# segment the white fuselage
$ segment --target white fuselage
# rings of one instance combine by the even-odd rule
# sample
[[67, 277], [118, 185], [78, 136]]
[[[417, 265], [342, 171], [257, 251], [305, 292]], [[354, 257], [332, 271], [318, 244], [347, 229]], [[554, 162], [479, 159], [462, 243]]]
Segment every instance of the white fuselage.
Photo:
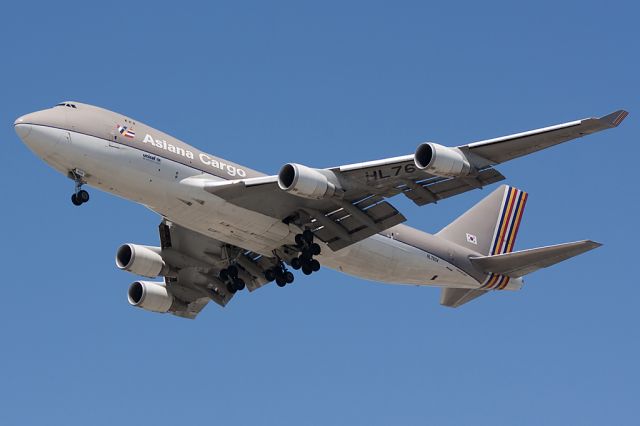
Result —
[[[265, 255], [271, 255], [272, 251], [284, 244], [294, 244], [294, 237], [300, 230], [277, 219], [239, 207], [203, 190], [203, 183], [223, 179], [202, 171], [139, 149], [81, 133], [47, 126], [32, 125], [25, 142], [35, 153], [57, 170], [66, 175], [70, 170], [79, 169], [85, 172], [86, 184], [144, 205], [171, 221], [213, 238]], [[371, 280], [390, 283], [478, 288], [478, 281], [443, 258], [396, 240], [393, 236], [378, 234], [336, 252], [324, 247], [318, 259], [322, 265], [351, 275]], [[506, 288], [514, 289], [520, 286], [518, 279]]]

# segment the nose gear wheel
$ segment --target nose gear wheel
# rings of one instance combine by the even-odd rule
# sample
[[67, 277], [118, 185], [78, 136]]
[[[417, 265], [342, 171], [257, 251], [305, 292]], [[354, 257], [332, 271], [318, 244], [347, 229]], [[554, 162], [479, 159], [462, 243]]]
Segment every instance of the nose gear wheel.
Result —
[[89, 201], [90, 197], [89, 193], [85, 190], [81, 189], [84, 184], [86, 183], [83, 178], [84, 172], [75, 169], [69, 172], [69, 176], [74, 180], [75, 184], [75, 190], [71, 197], [71, 201], [75, 206], [79, 206]]

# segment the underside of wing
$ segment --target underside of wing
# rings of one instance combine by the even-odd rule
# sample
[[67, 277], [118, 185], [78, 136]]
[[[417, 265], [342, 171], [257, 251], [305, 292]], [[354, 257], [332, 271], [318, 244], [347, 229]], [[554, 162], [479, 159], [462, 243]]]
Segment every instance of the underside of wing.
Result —
[[276, 175], [270, 179], [264, 178], [253, 180], [236, 181], [232, 183], [218, 182], [205, 185], [205, 190], [238, 206], [276, 218], [286, 223], [292, 223], [303, 229], [310, 229], [333, 250], [338, 250], [405, 221], [405, 217], [382, 196], [370, 194], [365, 191], [351, 191], [340, 196], [315, 199], [296, 196], [279, 188]]
[[[266, 284], [265, 271], [273, 266], [273, 260], [231, 245], [226, 244], [174, 223], [164, 220], [159, 227], [161, 246], [161, 255], [167, 266], [167, 272], [164, 278], [166, 288], [174, 301], [169, 312], [177, 316], [194, 319], [210, 300], [224, 307], [241, 288], [234, 286], [240, 283], [251, 292]], [[235, 269], [234, 277], [220, 272], [228, 270], [231, 264]]]
[[[206, 191], [222, 198], [235, 205], [273, 217], [288, 223], [292, 223], [304, 229], [310, 229], [334, 251], [348, 246], [407, 220], [386, 198], [402, 194], [420, 206], [432, 203], [503, 180], [504, 176], [494, 169], [489, 167], [475, 175], [462, 178], [443, 177], [430, 175], [414, 168], [409, 177], [401, 175], [393, 179], [385, 177], [385, 169], [379, 169], [371, 173], [381, 177], [369, 183], [359, 181], [358, 177], [363, 175], [361, 171], [354, 169], [342, 171], [332, 170], [342, 188], [346, 188], [337, 195], [323, 198], [305, 198], [282, 190], [278, 184], [278, 176], [223, 182], [211, 182], [204, 185]], [[389, 167], [395, 170], [393, 165], [387, 164], [383, 167]]]

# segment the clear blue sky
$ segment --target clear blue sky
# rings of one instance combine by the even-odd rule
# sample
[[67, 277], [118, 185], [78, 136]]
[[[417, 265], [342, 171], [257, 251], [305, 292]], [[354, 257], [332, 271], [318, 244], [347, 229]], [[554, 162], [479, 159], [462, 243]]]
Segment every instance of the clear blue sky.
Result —
[[[300, 425], [637, 424], [640, 374], [639, 287], [637, 272], [638, 150], [638, 6], [633, 2], [466, 2], [216, 2], [211, 6], [183, 1], [164, 5], [129, 2], [6, 2], [0, 19], [1, 77], [3, 232], [0, 325], [0, 423], [85, 425], [198, 423]], [[438, 306], [438, 289], [375, 284], [325, 270], [284, 289], [273, 286], [238, 296], [225, 310], [210, 304], [195, 322], [129, 308], [125, 290], [135, 277], [114, 268], [115, 247], [124, 242], [156, 244], [158, 217], [143, 207], [93, 190], [91, 203], [78, 209], [71, 205], [72, 182], [46, 166], [20, 143], [11, 126], [15, 117], [68, 99], [83, 101], [126, 113], [210, 152], [273, 174], [289, 160], [322, 167], [411, 153], [422, 140], [456, 145], [627, 108], [631, 114], [622, 126], [500, 167], [510, 183], [531, 193], [516, 249], [587, 238], [606, 244], [598, 250], [530, 276], [523, 292], [490, 294], [456, 311]], [[488, 193], [486, 189], [423, 208], [396, 199], [411, 224], [434, 233]]]

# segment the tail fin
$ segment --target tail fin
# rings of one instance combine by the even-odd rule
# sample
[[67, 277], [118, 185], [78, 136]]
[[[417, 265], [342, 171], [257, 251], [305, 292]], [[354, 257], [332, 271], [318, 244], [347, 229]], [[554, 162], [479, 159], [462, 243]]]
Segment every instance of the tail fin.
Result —
[[491, 256], [500, 254], [509, 253], [513, 250], [514, 244], [528, 196], [527, 192], [506, 185], [502, 185], [457, 219], [437, 233], [438, 236], [482, 254]]

